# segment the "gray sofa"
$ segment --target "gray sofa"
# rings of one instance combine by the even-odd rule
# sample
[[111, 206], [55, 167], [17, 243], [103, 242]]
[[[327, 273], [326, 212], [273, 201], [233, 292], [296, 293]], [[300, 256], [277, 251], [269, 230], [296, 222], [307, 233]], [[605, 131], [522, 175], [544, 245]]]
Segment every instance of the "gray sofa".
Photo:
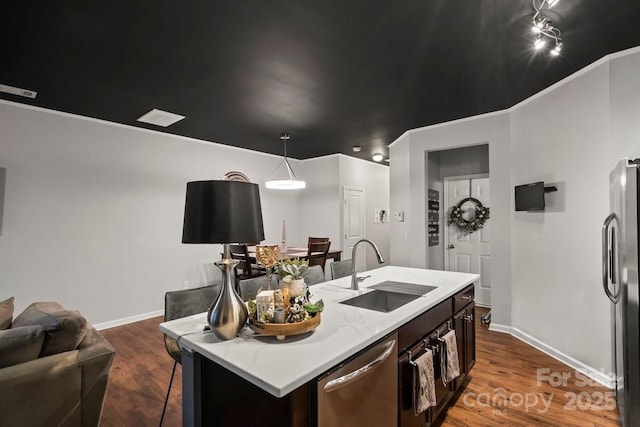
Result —
[[11, 322], [13, 307], [13, 297], [0, 303], [0, 397], [0, 426], [95, 426], [99, 425], [108, 379], [115, 353], [114, 349], [86, 320], [79, 312], [68, 310], [54, 302], [37, 302], [32, 304]]

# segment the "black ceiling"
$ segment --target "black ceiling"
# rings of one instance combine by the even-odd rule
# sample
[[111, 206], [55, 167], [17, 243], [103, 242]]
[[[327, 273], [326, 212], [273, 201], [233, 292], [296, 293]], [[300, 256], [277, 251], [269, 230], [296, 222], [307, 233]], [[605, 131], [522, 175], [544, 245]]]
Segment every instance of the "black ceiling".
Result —
[[[507, 108], [609, 53], [640, 45], [640, 0], [561, 0], [549, 13], [562, 34], [565, 47], [561, 56], [554, 59], [531, 50], [531, 0], [360, 0], [321, 1], [287, 0], [130, 1], [64, 0], [60, 1], [4, 0], [0, 20], [0, 83], [39, 92], [35, 100], [2, 93], [0, 98], [38, 106], [281, 155], [280, 132], [291, 132], [290, 156], [303, 159], [337, 152], [369, 159], [376, 150], [387, 154], [386, 146], [408, 129]], [[153, 107], [183, 115], [188, 118], [166, 129], [140, 123], [135, 120]], [[351, 152], [354, 144], [364, 147], [360, 153]]]

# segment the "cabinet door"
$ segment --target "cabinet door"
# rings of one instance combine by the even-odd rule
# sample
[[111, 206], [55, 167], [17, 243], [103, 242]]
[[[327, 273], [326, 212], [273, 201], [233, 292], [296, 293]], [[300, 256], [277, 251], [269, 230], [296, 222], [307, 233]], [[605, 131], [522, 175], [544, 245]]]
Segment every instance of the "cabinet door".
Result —
[[435, 421], [447, 406], [449, 401], [453, 395], [453, 391], [451, 384], [443, 382], [442, 373], [444, 369], [442, 365], [443, 361], [443, 353], [445, 350], [444, 344], [438, 339], [447, 333], [449, 329], [449, 322], [442, 325], [431, 335], [427, 338], [427, 342], [433, 350], [434, 362], [434, 376], [435, 382], [436, 406], [430, 408], [431, 416], [431, 425]]
[[420, 343], [412, 348], [399, 359], [399, 367], [398, 378], [399, 382], [398, 409], [398, 425], [401, 427], [424, 427], [428, 424], [429, 414], [429, 410], [423, 412], [416, 415], [414, 409], [413, 383], [414, 369], [410, 362], [409, 353], [415, 357], [420, 355], [424, 344]]
[[458, 390], [465, 380], [467, 375], [466, 353], [466, 349], [467, 343], [465, 330], [467, 321], [465, 320], [466, 310], [463, 309], [454, 316], [453, 320], [457, 343], [458, 357], [460, 369], [460, 376], [454, 380], [454, 390]]
[[465, 372], [468, 374], [475, 363], [476, 357], [475, 323], [475, 303], [473, 302], [465, 308], [465, 347]]
[[458, 390], [465, 380], [471, 369], [475, 365], [476, 354], [475, 331], [475, 303], [472, 302], [454, 316], [453, 320], [457, 343], [458, 351], [458, 357], [460, 369], [460, 376], [454, 382], [454, 390]]

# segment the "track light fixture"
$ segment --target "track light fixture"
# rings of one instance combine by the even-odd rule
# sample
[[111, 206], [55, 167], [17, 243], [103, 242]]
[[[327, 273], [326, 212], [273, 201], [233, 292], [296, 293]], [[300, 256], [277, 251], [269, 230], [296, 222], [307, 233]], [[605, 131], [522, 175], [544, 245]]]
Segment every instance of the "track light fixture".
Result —
[[552, 21], [543, 14], [545, 6], [547, 10], [557, 4], [559, 0], [532, 0], [533, 7], [535, 11], [532, 21], [532, 33], [534, 34], [533, 45], [535, 50], [541, 50], [547, 45], [547, 41], [550, 40], [556, 44], [548, 51], [553, 56], [559, 56], [563, 46], [560, 30], [554, 26]]

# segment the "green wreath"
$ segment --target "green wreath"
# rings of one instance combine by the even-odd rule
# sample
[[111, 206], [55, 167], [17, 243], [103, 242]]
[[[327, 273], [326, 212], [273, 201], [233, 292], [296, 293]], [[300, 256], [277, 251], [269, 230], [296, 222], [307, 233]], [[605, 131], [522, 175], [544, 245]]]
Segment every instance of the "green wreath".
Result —
[[[454, 224], [467, 234], [471, 234], [484, 226], [484, 224], [490, 217], [490, 211], [489, 207], [486, 207], [476, 198], [469, 197], [462, 200], [451, 209], [449, 216], [449, 225]], [[462, 205], [467, 202], [472, 202], [475, 206], [475, 215], [473, 219], [469, 221], [464, 219], [462, 215], [463, 214]]]

